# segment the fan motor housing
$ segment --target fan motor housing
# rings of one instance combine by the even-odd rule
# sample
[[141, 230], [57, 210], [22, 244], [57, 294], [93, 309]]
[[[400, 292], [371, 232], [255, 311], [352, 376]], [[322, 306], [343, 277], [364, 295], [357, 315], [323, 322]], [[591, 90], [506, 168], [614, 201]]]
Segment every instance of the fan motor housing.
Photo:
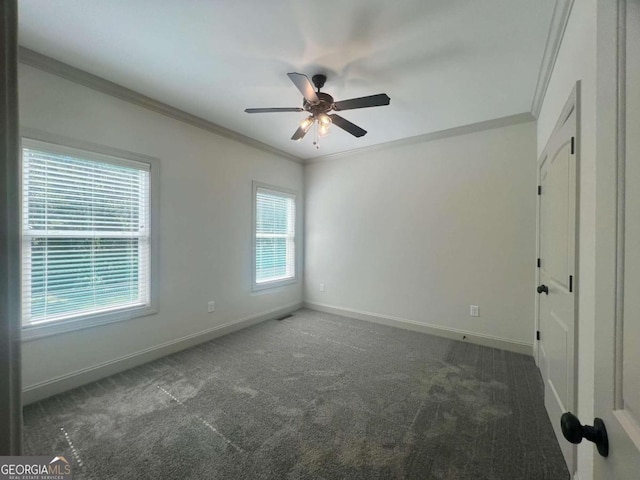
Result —
[[310, 103], [305, 99], [303, 103], [303, 109], [315, 115], [322, 113], [326, 113], [333, 108], [334, 100], [332, 96], [326, 93], [318, 92], [317, 95], [320, 101], [319, 103], [314, 105]]

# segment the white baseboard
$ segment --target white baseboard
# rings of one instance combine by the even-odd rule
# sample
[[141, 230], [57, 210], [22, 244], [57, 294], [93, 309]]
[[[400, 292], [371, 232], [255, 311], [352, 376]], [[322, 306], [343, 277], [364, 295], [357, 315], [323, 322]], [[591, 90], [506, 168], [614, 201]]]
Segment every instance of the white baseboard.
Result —
[[26, 405], [117, 373], [143, 364], [159, 358], [233, 332], [292, 312], [302, 307], [302, 302], [296, 302], [279, 308], [256, 314], [177, 339], [124, 356], [79, 370], [41, 382], [27, 386], [23, 388], [23, 404]]
[[343, 316], [358, 319], [433, 335], [472, 343], [513, 352], [533, 356], [533, 344], [492, 336], [475, 333], [467, 331], [422, 323], [412, 320], [384, 315], [342, 307], [333, 306], [314, 302], [309, 302], [305, 301], [303, 306], [310, 309]]

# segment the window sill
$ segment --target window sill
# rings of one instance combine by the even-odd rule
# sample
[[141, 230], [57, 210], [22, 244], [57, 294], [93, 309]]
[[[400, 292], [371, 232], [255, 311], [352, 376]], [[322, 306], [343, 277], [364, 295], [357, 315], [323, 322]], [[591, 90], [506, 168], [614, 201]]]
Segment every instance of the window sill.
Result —
[[266, 293], [274, 293], [280, 290], [284, 287], [297, 283], [297, 277], [287, 279], [272, 281], [259, 284], [253, 284], [252, 289], [252, 294], [256, 295]]
[[157, 309], [153, 306], [140, 306], [117, 311], [113, 311], [81, 317], [44, 323], [35, 325], [27, 325], [22, 327], [22, 333], [21, 337], [22, 341], [29, 341], [51, 336], [118, 322], [129, 320], [157, 313]]

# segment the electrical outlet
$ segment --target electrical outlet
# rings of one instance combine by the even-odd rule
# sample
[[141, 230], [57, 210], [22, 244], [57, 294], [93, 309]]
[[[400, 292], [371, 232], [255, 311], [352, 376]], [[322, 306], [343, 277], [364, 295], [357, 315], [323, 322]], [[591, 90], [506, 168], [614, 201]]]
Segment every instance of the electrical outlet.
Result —
[[215, 303], [214, 301], [210, 301], [209, 303], [208, 301], [208, 313], [214, 312], [215, 308]]
[[479, 306], [475, 305], [471, 305], [470, 308], [470, 316], [475, 317], [479, 317]]
[[320, 292], [324, 292], [325, 290], [325, 285], [324, 283], [320, 283]]

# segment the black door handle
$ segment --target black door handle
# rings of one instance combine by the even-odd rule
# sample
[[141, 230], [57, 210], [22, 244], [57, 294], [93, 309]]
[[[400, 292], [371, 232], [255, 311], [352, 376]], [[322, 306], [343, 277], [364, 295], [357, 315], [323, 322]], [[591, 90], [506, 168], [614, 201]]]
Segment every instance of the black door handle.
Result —
[[607, 432], [603, 421], [599, 418], [594, 418], [594, 426], [582, 425], [577, 417], [570, 412], [566, 412], [561, 417], [561, 427], [564, 437], [570, 442], [574, 444], [580, 444], [583, 438], [596, 444], [598, 452], [604, 457], [608, 457], [609, 448]]
[[547, 286], [543, 284], [537, 287], [537, 293], [542, 294], [540, 293], [544, 293], [548, 295], [549, 291]]

